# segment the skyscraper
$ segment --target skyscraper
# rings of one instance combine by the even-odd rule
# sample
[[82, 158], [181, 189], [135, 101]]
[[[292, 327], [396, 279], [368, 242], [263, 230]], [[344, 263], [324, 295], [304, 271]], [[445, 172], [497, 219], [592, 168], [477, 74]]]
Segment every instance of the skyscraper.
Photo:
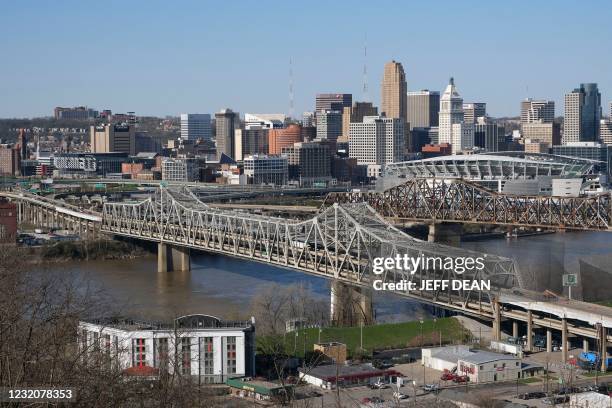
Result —
[[294, 124], [290, 124], [287, 128], [279, 129], [270, 129], [268, 134], [269, 144], [269, 155], [277, 155], [281, 154], [283, 148], [293, 146], [294, 143], [303, 142], [303, 129], [301, 126]]
[[554, 121], [555, 109], [555, 105], [554, 101], [548, 100], [534, 100], [530, 98], [521, 101], [521, 124], [532, 123], [551, 123]]
[[464, 124], [463, 100], [458, 93], [455, 86], [453, 77], [451, 78], [441, 98], [439, 118], [439, 143], [447, 143], [451, 144], [453, 155], [467, 149], [471, 149], [474, 145], [474, 133], [473, 124]]
[[378, 116], [370, 116], [364, 118], [363, 122], [355, 122], [350, 124], [350, 133], [349, 156], [357, 159], [358, 164], [375, 165], [381, 166], [386, 164], [403, 160], [405, 127], [405, 122], [400, 118], [390, 118]]
[[440, 93], [436, 91], [424, 90], [420, 91], [407, 92], [407, 120], [411, 129], [416, 127], [423, 128], [438, 126], [439, 121], [440, 99]]
[[342, 135], [342, 113], [339, 111], [331, 111], [322, 111], [317, 113], [317, 123], [316, 132], [318, 140], [328, 140], [334, 142]]
[[565, 103], [564, 130], [562, 140], [563, 144], [581, 141], [597, 141], [599, 137], [599, 128], [601, 116], [601, 96], [595, 83], [580, 84], [580, 87], [565, 95]]
[[180, 132], [182, 140], [196, 140], [200, 139], [209, 140], [211, 139], [211, 119], [210, 114], [190, 114], [184, 113], [180, 115], [180, 124], [181, 128]]
[[225, 154], [230, 157], [235, 158], [235, 153], [234, 148], [235, 130], [240, 127], [240, 121], [238, 112], [233, 112], [230, 108], [226, 108], [215, 114], [216, 122], [216, 142], [217, 158], [220, 159], [221, 155]]
[[393, 60], [385, 64], [383, 78], [381, 88], [381, 111], [386, 117], [393, 118], [400, 118], [407, 122], [407, 85], [404, 71], [402, 64]]
[[342, 136], [340, 141], [349, 142], [349, 137], [350, 123], [355, 122], [362, 122], [365, 116], [378, 116], [378, 109], [370, 102], [354, 102], [352, 107], [345, 107], [342, 114]]
[[326, 93], [322, 94], [316, 94], [316, 112], [326, 111], [331, 110], [343, 112], [342, 111], [344, 107], [350, 107], [352, 103], [352, 94], [340, 93]]
[[474, 103], [467, 103], [463, 104], [464, 116], [464, 123], [469, 124], [476, 124], [478, 118], [486, 116], [486, 103], [480, 103], [476, 102]]
[[120, 153], [126, 153], [129, 155], [136, 155], [135, 131], [132, 125], [122, 123], [120, 124], [106, 124], [90, 127], [90, 149], [92, 153], [109, 153], [113, 152]]

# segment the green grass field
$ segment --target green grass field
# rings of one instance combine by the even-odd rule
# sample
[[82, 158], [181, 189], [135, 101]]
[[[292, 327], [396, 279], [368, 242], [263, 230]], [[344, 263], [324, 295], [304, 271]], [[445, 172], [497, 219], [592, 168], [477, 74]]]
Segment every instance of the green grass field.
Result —
[[[421, 322], [413, 322], [390, 324], [382, 324], [363, 327], [363, 347], [366, 354], [371, 354], [374, 349], [378, 350], [408, 347], [417, 347], [421, 345]], [[441, 333], [443, 343], [451, 343], [461, 339], [469, 333], [462, 329], [461, 325], [455, 318], [441, 318], [436, 321], [426, 320], [423, 324], [423, 345], [439, 345]], [[319, 342], [319, 328], [312, 328], [290, 333], [287, 333], [284, 337], [285, 348], [288, 354], [300, 357], [304, 355], [304, 348], [307, 352], [313, 350], [313, 344]], [[347, 344], [349, 355], [360, 349], [360, 327], [331, 327], [322, 329], [320, 336], [320, 342], [330, 342], [334, 341]], [[258, 345], [262, 345], [267, 339], [258, 338]]]

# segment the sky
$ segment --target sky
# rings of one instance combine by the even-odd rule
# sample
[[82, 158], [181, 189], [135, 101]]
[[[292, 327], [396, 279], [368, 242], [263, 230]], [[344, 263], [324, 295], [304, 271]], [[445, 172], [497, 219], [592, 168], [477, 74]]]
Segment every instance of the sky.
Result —
[[[353, 93], [353, 100], [369, 100], [379, 105], [383, 65], [393, 59], [403, 64], [409, 90], [443, 90], [452, 75], [465, 102], [485, 102], [491, 116], [518, 116], [521, 99], [527, 97], [555, 99], [557, 116], [563, 113], [563, 95], [584, 82], [598, 82], [605, 113], [612, 96], [612, 1], [366, 1], [165, 1], [52, 1], [3, 1], [0, 14], [0, 118], [51, 116], [54, 106], [86, 106], [118, 112], [135, 111], [137, 115], [177, 115], [182, 112], [212, 113], [227, 107], [242, 113], [289, 113], [289, 59], [293, 62], [294, 113], [299, 118], [303, 111], [313, 110], [316, 93], [339, 92]], [[364, 62], [367, 66], [368, 95], [362, 93]]]

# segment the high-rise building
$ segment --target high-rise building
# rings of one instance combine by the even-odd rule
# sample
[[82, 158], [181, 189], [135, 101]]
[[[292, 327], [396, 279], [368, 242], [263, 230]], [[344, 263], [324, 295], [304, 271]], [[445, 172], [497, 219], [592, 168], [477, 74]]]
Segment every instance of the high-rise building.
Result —
[[20, 160], [26, 160], [30, 157], [28, 157], [27, 148], [27, 138], [25, 129], [19, 129], [19, 133], [17, 142], [19, 147]]
[[10, 145], [2, 144], [0, 147], [0, 175], [7, 176], [5, 175], [11, 176], [18, 175], [20, 171], [20, 161], [19, 150]]
[[580, 84], [580, 87], [565, 95], [565, 104], [564, 129], [562, 139], [563, 144], [574, 142], [587, 141], [597, 141], [599, 137], [599, 128], [601, 117], [601, 96], [595, 83]]
[[378, 109], [370, 102], [354, 102], [352, 107], [344, 107], [342, 114], [342, 136], [337, 141], [349, 142], [349, 137], [350, 123], [355, 122], [362, 122], [365, 116], [378, 116]]
[[385, 64], [383, 78], [381, 88], [381, 110], [383, 115], [390, 118], [400, 118], [407, 122], [407, 85], [404, 71], [402, 64], [393, 60]]
[[439, 137], [438, 143], [449, 143], [452, 149], [452, 153], [456, 154], [465, 150], [470, 149], [474, 146], [474, 133], [473, 124], [464, 124], [463, 100], [458, 93], [455, 86], [453, 77], [451, 78], [441, 98], [439, 118]]
[[248, 128], [235, 130], [235, 136], [234, 147], [235, 155], [234, 160], [241, 161], [245, 157], [249, 155], [260, 154], [268, 154], [269, 148], [268, 142], [269, 138], [268, 133], [270, 129], [259, 126], [250, 125]]
[[440, 99], [440, 93], [436, 91], [423, 90], [419, 91], [412, 91], [407, 93], [407, 120], [411, 130], [416, 127], [423, 128], [438, 126], [439, 121]]
[[203, 165], [203, 160], [196, 158], [167, 158], [162, 161], [162, 179], [169, 181], [199, 181], [200, 175], [200, 170]]
[[328, 183], [331, 179], [331, 156], [328, 144], [319, 142], [301, 142], [296, 143], [292, 146], [283, 148], [283, 155], [287, 157], [289, 166], [288, 170], [290, 179], [299, 180], [300, 186], [305, 186], [309, 187], [315, 185], [315, 183]]
[[323, 111], [317, 112], [317, 124], [316, 131], [318, 140], [327, 140], [335, 142], [342, 134], [342, 128], [343, 124], [341, 111], [333, 110]]
[[55, 107], [54, 110], [54, 117], [57, 121], [59, 119], [70, 120], [84, 120], [96, 118], [98, 115], [98, 111], [82, 106], [78, 107], [71, 108]]
[[314, 112], [308, 111], [310, 112], [305, 112], [303, 113], [302, 126], [307, 127], [312, 127], [316, 126], [316, 121], [315, 112]]
[[282, 185], [286, 184], [288, 175], [288, 162], [287, 157], [283, 156], [252, 155], [244, 157], [244, 173], [249, 184], [265, 184]]
[[240, 128], [240, 120], [238, 112], [233, 112], [230, 108], [226, 108], [215, 114], [216, 124], [216, 142], [217, 158], [220, 159], [222, 154], [224, 154], [232, 158], [235, 157], [234, 145], [235, 135], [235, 129]]
[[474, 103], [467, 103], [463, 104], [464, 116], [464, 124], [476, 124], [478, 118], [486, 116], [486, 103], [480, 103], [476, 102]]
[[526, 123], [522, 124], [522, 135], [523, 139], [529, 139], [533, 141], [546, 142], [549, 146], [560, 145], [561, 143], [561, 138], [560, 125], [557, 123], [552, 122], [548, 123]]
[[610, 102], [609, 107], [609, 119], [612, 120], [612, 102]]
[[554, 121], [555, 109], [555, 105], [554, 101], [548, 100], [534, 100], [530, 98], [521, 101], [521, 124], [532, 123], [551, 123]]
[[340, 93], [325, 93], [323, 94], [317, 94], [315, 104], [316, 108], [316, 112], [329, 111], [338, 111], [342, 112], [344, 107], [350, 107], [352, 104], [352, 94]]
[[136, 141], [134, 127], [126, 123], [119, 124], [103, 124], [90, 127], [90, 149], [92, 153], [126, 153], [129, 155], [136, 155]]
[[284, 147], [289, 147], [296, 143], [303, 141], [303, 137], [302, 126], [295, 124], [290, 124], [287, 128], [279, 129], [270, 129], [268, 132], [269, 155], [277, 155], [281, 154]]
[[612, 119], [602, 119], [600, 123], [600, 141], [605, 144], [608, 145], [612, 145]]
[[181, 140], [196, 140], [200, 139], [207, 140], [211, 140], [212, 137], [211, 132], [211, 118], [210, 114], [189, 114], [185, 113], [180, 115], [180, 124], [181, 128], [180, 133]]
[[486, 116], [479, 116], [476, 123], [474, 125], [474, 145], [483, 149], [489, 152], [495, 152], [505, 150], [505, 127], [497, 123]]
[[350, 124], [350, 133], [349, 156], [357, 159], [358, 164], [375, 165], [382, 165], [403, 160], [404, 147], [405, 123], [401, 118], [391, 118], [379, 116], [364, 117], [363, 122], [355, 122]]

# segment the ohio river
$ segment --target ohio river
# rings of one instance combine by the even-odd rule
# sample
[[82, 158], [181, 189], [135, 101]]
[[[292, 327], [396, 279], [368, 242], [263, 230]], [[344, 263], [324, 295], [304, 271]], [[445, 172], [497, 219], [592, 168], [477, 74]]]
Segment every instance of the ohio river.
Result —
[[[192, 271], [186, 272], [156, 273], [156, 258], [152, 256], [132, 260], [75, 262], [48, 265], [43, 268], [46, 272], [68, 275], [76, 281], [101, 289], [110, 302], [126, 316], [150, 319], [168, 319], [174, 316], [191, 313], [204, 313], [228, 319], [249, 318], [249, 304], [254, 295], [267, 286], [275, 283], [284, 288], [300, 283], [310, 287], [313, 293], [322, 300], [329, 301], [329, 284], [327, 280], [281, 268], [234, 258], [203, 253], [192, 255]], [[508, 240], [504, 238], [462, 243], [463, 248], [509, 257], [516, 260], [522, 275], [530, 288], [540, 291], [547, 289], [562, 292], [561, 279], [563, 273], [581, 270], [580, 260], [595, 266], [595, 274], [602, 277], [600, 282], [612, 281], [612, 233], [598, 232], [574, 232], [542, 235]], [[374, 295], [375, 314], [378, 321], [399, 321], [412, 320], [430, 316], [431, 311], [414, 301], [402, 299], [379, 292]], [[612, 291], [605, 287], [603, 291], [612, 297]]]

